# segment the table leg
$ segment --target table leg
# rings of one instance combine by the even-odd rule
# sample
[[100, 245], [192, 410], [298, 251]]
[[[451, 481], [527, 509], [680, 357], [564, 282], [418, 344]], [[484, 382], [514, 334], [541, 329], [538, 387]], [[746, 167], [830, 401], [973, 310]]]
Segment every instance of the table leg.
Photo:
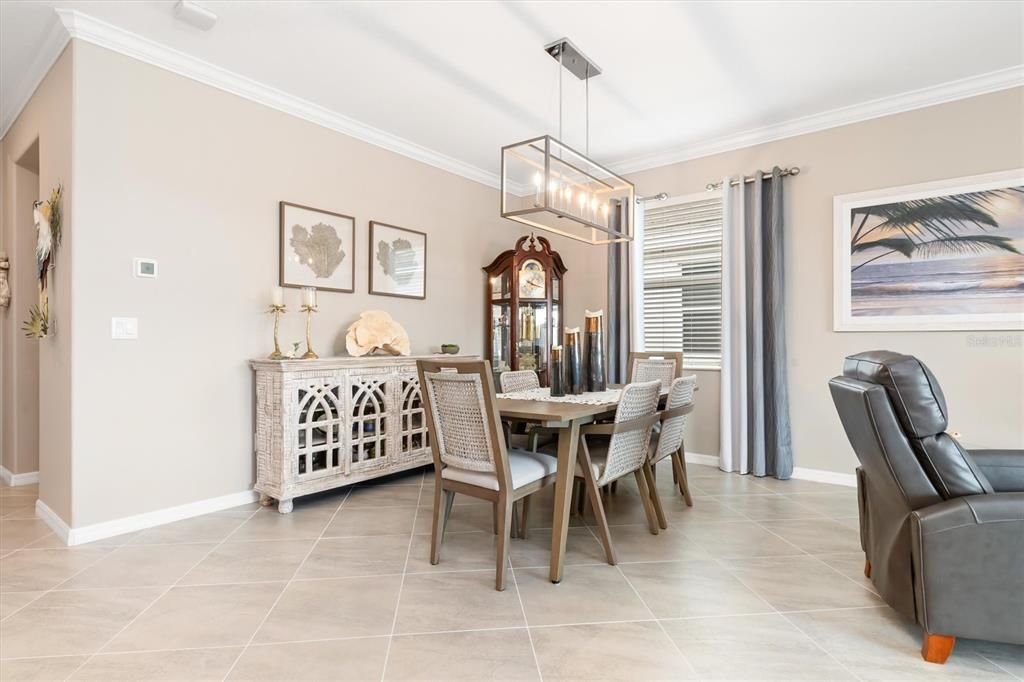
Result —
[[572, 420], [568, 426], [559, 428], [557, 473], [554, 494], [554, 509], [551, 546], [550, 569], [549, 578], [553, 583], [561, 582], [571, 506], [572, 490], [575, 474], [580, 425], [579, 420]]

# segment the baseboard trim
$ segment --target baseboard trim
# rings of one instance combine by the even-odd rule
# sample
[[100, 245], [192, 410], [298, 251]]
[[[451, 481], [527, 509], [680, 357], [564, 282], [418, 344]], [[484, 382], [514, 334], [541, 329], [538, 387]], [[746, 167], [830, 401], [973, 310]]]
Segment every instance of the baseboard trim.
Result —
[[35, 506], [36, 512], [39, 516], [64, 543], [69, 544], [69, 539], [71, 535], [71, 529], [60, 516], [44, 503], [41, 499], [37, 499]]
[[0, 481], [9, 486], [23, 486], [38, 483], [39, 479], [39, 471], [16, 474], [1, 465], [0, 466]]
[[259, 494], [252, 490], [239, 492], [108, 521], [75, 528], [71, 528], [40, 500], [37, 501], [37, 512], [68, 546], [74, 546], [108, 538], [127, 533], [146, 529], [250, 503], [258, 500]]
[[[791, 478], [796, 479], [850, 487], [856, 487], [856, 475], [801, 467], [794, 467]], [[686, 452], [686, 461], [709, 466], [719, 467], [720, 457], [697, 453]]]

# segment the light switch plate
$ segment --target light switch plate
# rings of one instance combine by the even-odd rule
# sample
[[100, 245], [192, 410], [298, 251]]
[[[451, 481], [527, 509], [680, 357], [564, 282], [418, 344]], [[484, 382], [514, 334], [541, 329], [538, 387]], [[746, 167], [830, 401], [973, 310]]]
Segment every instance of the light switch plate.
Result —
[[137, 318], [113, 317], [112, 320], [111, 333], [113, 339], [123, 339], [130, 340], [138, 338], [138, 322]]
[[134, 258], [134, 273], [137, 278], [156, 278], [158, 275], [158, 264], [156, 260], [147, 258]]

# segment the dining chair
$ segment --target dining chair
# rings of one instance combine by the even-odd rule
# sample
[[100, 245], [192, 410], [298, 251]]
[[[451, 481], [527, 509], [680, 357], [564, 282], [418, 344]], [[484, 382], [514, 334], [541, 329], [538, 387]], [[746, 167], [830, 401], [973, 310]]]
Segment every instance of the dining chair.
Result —
[[658, 534], [659, 526], [642, 469], [648, 458], [648, 450], [653, 426], [659, 419], [657, 409], [661, 392], [660, 380], [647, 381], [624, 386], [613, 422], [589, 424], [581, 427], [575, 476], [583, 479], [584, 487], [595, 516], [608, 563], [613, 565], [617, 562], [601, 497], [600, 489], [629, 474], [634, 474], [651, 534]]
[[539, 388], [540, 384], [538, 376], [536, 372], [532, 370], [508, 370], [500, 373], [499, 378], [500, 389], [502, 393], [509, 393]]
[[522, 532], [525, 528], [529, 495], [556, 481], [557, 459], [547, 454], [506, 447], [499, 414], [495, 402], [495, 393], [489, 361], [436, 361], [418, 360], [417, 366], [430, 431], [432, 435], [435, 478], [430, 562], [435, 565], [439, 563], [441, 546], [456, 492], [489, 501], [496, 506], [496, 531], [498, 535], [496, 566], [496, 590], [503, 591], [513, 522], [512, 506], [515, 501], [523, 500]]
[[[512, 436], [525, 436], [530, 450], [536, 451], [541, 444], [541, 437], [544, 436], [544, 442], [551, 442], [558, 430], [546, 429], [522, 422], [506, 420], [503, 423], [506, 442], [509, 446], [513, 445]], [[500, 373], [499, 382], [501, 393], [510, 393], [541, 388], [537, 373], [532, 370], [508, 370]]]
[[684, 434], [688, 416], [694, 409], [694, 395], [698, 378], [694, 375], [676, 378], [671, 385], [665, 408], [659, 414], [661, 428], [651, 436], [650, 455], [643, 465], [643, 471], [660, 528], [667, 529], [667, 522], [657, 489], [654, 473], [654, 469], [658, 463], [667, 457], [671, 458], [674, 478], [687, 506], [693, 507], [692, 498], [688, 487], [685, 458]]
[[662, 382], [662, 390], [667, 391], [674, 379], [682, 376], [683, 354], [679, 352], [639, 352], [635, 351], [628, 354], [629, 382], [642, 382], [657, 379]]

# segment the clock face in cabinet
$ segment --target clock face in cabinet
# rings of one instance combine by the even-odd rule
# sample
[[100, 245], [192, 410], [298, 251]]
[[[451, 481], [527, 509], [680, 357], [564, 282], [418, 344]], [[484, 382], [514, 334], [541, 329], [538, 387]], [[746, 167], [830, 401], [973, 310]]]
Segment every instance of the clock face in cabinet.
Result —
[[519, 272], [519, 297], [535, 299], [538, 298], [545, 298], [546, 294], [546, 274], [542, 265], [537, 260], [527, 260], [521, 266]]

